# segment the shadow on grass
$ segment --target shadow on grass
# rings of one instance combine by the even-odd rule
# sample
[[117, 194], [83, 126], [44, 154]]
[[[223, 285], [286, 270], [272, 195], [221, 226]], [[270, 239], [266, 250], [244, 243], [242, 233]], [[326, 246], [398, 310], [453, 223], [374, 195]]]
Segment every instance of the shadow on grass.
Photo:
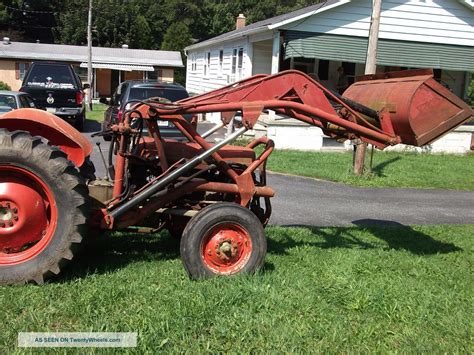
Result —
[[[352, 222], [357, 226], [351, 227], [336, 227], [288, 226], [284, 233], [268, 240], [268, 254], [287, 255], [289, 249], [300, 246], [309, 246], [324, 249], [331, 248], [405, 250], [417, 255], [427, 255], [462, 251], [462, 249], [451, 243], [447, 243], [436, 240], [428, 235], [396, 222], [381, 220], [365, 219]], [[178, 238], [173, 238], [166, 232], [154, 235], [127, 232], [126, 235], [115, 232], [98, 236], [85, 242], [83, 251], [59, 278], [58, 282], [66, 282], [92, 274], [100, 274], [109, 273], [125, 267], [129, 264], [142, 261], [172, 260], [180, 257], [179, 246], [180, 242]], [[309, 229], [314, 236], [314, 241], [299, 240], [293, 236], [291, 227], [300, 227]], [[356, 235], [361, 231], [367, 231], [372, 236], [385, 242], [385, 246], [376, 241], [370, 242], [370, 237], [363, 240]], [[273, 264], [266, 262], [262, 270], [264, 274], [273, 272], [275, 268]]]
[[[299, 246], [312, 246], [323, 249], [328, 248], [345, 248], [401, 250], [405, 250], [417, 255], [430, 255], [439, 253], [443, 254], [464, 250], [451, 243], [441, 242], [424, 233], [417, 231], [410, 227], [393, 221], [366, 219], [354, 221], [355, 227], [321, 227], [297, 225], [289, 226], [284, 227], [300, 227], [309, 229], [315, 238], [315, 241], [301, 241], [294, 238], [289, 232], [284, 234], [284, 238], [268, 239], [268, 249], [270, 253], [284, 255], [288, 253], [288, 249]], [[356, 234], [362, 230], [368, 232], [374, 237], [385, 242], [386, 246], [382, 245], [376, 241], [372, 242], [360, 239]]]
[[372, 171], [373, 174], [379, 177], [383, 177], [387, 176], [383, 173], [383, 171], [385, 168], [387, 166], [398, 161], [399, 160], [401, 160], [401, 157], [395, 157], [380, 163], [373, 167], [371, 171]]
[[176, 259], [180, 257], [179, 248], [179, 239], [171, 237], [168, 233], [164, 232], [160, 234], [147, 234], [128, 232], [124, 236], [116, 232], [114, 233], [105, 233], [93, 238], [89, 238], [84, 243], [82, 252], [74, 260], [60, 278], [58, 282], [66, 282], [78, 278], [82, 278], [90, 274], [102, 274], [112, 272], [127, 266], [129, 264], [142, 261], [152, 261]]

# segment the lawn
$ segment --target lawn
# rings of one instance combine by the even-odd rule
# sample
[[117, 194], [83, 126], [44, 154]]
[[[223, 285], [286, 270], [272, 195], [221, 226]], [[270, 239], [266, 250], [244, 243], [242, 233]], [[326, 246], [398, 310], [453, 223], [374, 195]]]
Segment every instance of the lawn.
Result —
[[[268, 169], [272, 171], [317, 178], [365, 187], [397, 187], [420, 188], [435, 188], [469, 190], [474, 190], [474, 154], [460, 155], [450, 155], [375, 151], [372, 171], [360, 177], [356, 176], [352, 173], [352, 153], [318, 152], [307, 152], [288, 150], [276, 150], [268, 159]], [[367, 154], [367, 166], [369, 165], [370, 153]]]
[[87, 120], [91, 120], [95, 121], [102, 122], [104, 118], [104, 113], [108, 106], [104, 104], [93, 104], [93, 109], [91, 112], [87, 107], [86, 118]]
[[114, 233], [89, 243], [88, 250], [57, 281], [41, 286], [3, 287], [0, 295], [0, 309], [4, 319], [0, 326], [0, 354], [14, 350], [18, 331], [137, 331], [139, 352], [182, 352], [193, 353], [306, 352], [357, 353], [361, 352], [440, 353], [472, 353], [473, 320], [472, 273], [474, 225], [444, 226], [391, 227], [297, 228], [270, 227], [266, 230], [270, 243], [264, 271], [255, 276], [224, 278], [196, 282], [188, 280], [178, 255], [178, 243], [166, 234], [151, 236]]

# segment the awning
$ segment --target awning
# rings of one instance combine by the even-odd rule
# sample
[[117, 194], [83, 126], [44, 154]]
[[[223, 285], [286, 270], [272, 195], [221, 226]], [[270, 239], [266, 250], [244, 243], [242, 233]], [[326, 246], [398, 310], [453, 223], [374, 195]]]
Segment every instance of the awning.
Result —
[[[415, 68], [431, 68], [458, 71], [474, 71], [474, 47], [468, 46], [450, 45], [431, 43], [401, 41], [380, 39], [378, 43], [377, 58], [377, 64], [382, 65]], [[285, 59], [295, 57], [313, 58], [358, 63], [365, 63], [367, 47], [367, 38], [362, 37], [330, 35], [318, 33], [295, 31], [288, 31], [284, 33], [285, 49]]]
[[[92, 68], [99, 69], [107, 69], [125, 71], [154, 71], [154, 66], [123, 64], [105, 63], [101, 63], [93, 62], [92, 64]], [[80, 65], [81, 68], [86, 68], [88, 67], [88, 63], [83, 61]]]

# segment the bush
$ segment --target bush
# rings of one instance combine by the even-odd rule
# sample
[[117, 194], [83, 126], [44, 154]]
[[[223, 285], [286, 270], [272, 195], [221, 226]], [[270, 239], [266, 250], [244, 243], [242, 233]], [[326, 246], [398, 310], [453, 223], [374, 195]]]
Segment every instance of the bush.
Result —
[[7, 84], [2, 81], [0, 81], [0, 90], [11, 90], [11, 87]]

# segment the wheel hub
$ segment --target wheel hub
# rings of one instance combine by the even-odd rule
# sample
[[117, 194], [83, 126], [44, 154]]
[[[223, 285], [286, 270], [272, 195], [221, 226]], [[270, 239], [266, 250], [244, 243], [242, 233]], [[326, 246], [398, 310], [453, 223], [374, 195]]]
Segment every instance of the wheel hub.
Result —
[[203, 247], [203, 258], [206, 265], [217, 274], [232, 274], [241, 270], [247, 262], [251, 253], [251, 239], [245, 229], [238, 225], [234, 224], [224, 224], [212, 228], [205, 239]]
[[0, 201], [0, 228], [4, 228], [13, 227], [18, 221], [19, 220], [18, 211], [16, 204], [10, 201], [3, 201], [5, 202]]

